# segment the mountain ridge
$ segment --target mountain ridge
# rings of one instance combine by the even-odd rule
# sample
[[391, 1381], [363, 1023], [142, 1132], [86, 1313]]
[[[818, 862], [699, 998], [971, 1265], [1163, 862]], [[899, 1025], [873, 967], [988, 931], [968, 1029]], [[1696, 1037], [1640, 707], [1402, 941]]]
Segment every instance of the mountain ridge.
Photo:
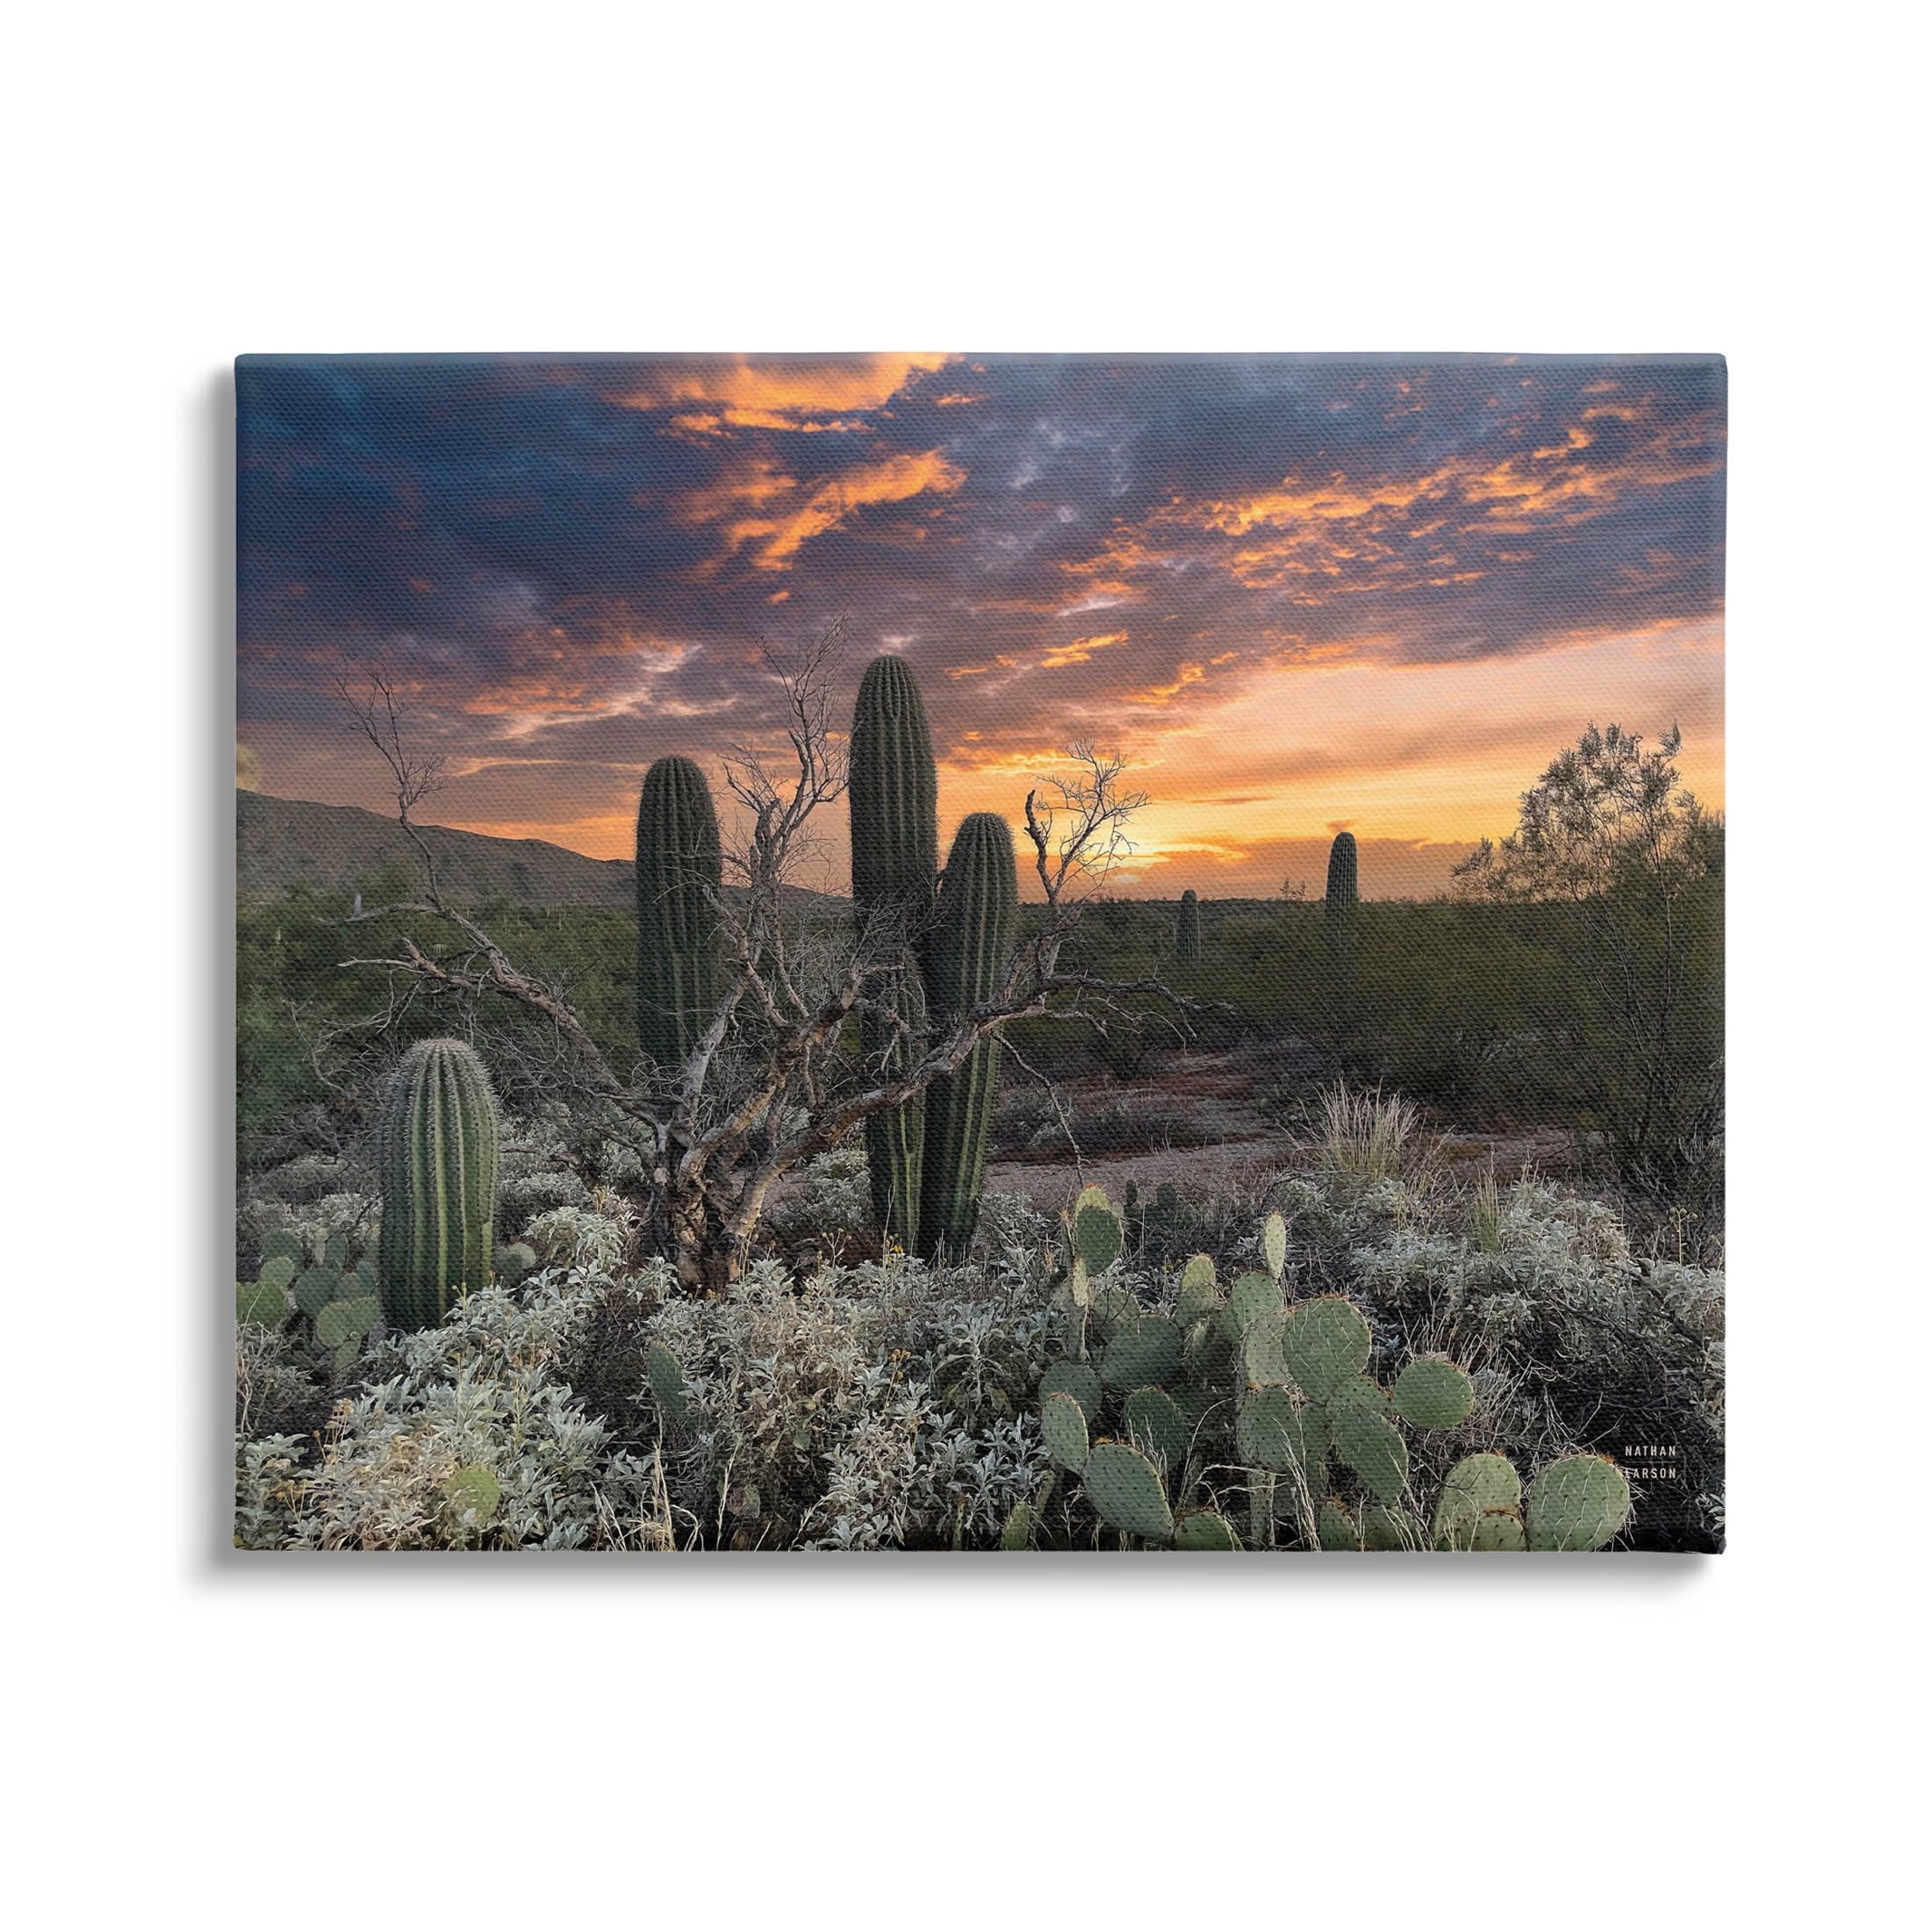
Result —
[[[420, 858], [397, 822], [358, 807], [328, 805], [239, 789], [236, 793], [237, 894], [244, 898], [274, 895], [292, 888], [350, 891], [383, 866], [399, 862], [416, 871]], [[635, 906], [635, 864], [624, 858], [600, 860], [542, 840], [506, 838], [426, 823], [416, 827], [435, 861], [440, 887], [450, 900], [473, 903], [499, 899], [541, 904], [623, 907]]]

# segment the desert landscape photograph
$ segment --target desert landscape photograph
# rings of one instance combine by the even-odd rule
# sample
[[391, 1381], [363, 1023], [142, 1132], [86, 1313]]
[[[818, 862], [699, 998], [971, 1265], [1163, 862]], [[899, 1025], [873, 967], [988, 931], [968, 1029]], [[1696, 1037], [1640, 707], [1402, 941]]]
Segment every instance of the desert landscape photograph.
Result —
[[237, 368], [235, 1509], [241, 1549], [1466, 1554], [1720, 1550], [1724, 1546], [1724, 363], [1715, 356], [1110, 356], [906, 352], [825, 356], [244, 356]]

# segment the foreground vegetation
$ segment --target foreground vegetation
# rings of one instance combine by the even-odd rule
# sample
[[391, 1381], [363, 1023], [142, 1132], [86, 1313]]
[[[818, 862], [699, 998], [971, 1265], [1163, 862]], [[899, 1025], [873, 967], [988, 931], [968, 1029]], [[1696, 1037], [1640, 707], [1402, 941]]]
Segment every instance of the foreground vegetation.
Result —
[[[1239, 1196], [1181, 1195], [1119, 1223], [1120, 1253], [1093, 1269], [1079, 1304], [1074, 1228], [1012, 1195], [989, 1195], [973, 1253], [957, 1267], [894, 1253], [856, 1265], [815, 1260], [844, 1236], [863, 1241], [871, 1221], [863, 1155], [825, 1156], [773, 1210], [773, 1248], [722, 1296], [693, 1299], [622, 1206], [622, 1150], [613, 1147], [607, 1179], [587, 1185], [548, 1152], [544, 1122], [517, 1123], [502, 1181], [505, 1280], [462, 1297], [440, 1324], [413, 1332], [339, 1340], [380, 1220], [375, 1172], [356, 1159], [305, 1156], [251, 1183], [241, 1232], [257, 1253], [303, 1255], [283, 1318], [243, 1320], [238, 1332], [239, 1539], [246, 1547], [317, 1548], [1114, 1548], [1211, 1514], [1244, 1547], [1431, 1546], [1451, 1474], [1472, 1455], [1505, 1457], [1526, 1483], [1548, 1467], [1587, 1450], [1642, 1470], [1643, 1451], [1670, 1449], [1670, 1480], [1632, 1484], [1623, 1547], [1714, 1547], [1721, 1535], [1722, 1275], [1670, 1260], [1640, 1260], [1604, 1205], [1542, 1181], [1458, 1186], [1388, 1102], [1340, 1106], [1305, 1162]], [[1241, 1420], [1246, 1386], [1193, 1331], [1269, 1284], [1249, 1310], [1281, 1319], [1337, 1297], [1361, 1312], [1369, 1377], [1400, 1395], [1404, 1367], [1450, 1361], [1467, 1373], [1469, 1411], [1449, 1426], [1412, 1429], [1400, 1410], [1375, 1405], [1402, 1441], [1399, 1470], [1337, 1449], [1322, 1461], [1316, 1486]], [[1138, 1536], [1096, 1509], [1088, 1486], [1052, 1451], [1042, 1423], [1055, 1395], [1095, 1393], [1076, 1371], [1098, 1375], [1097, 1411], [1081, 1421], [1160, 1465], [1160, 1500], [1174, 1527]], [[1292, 1374], [1265, 1383], [1291, 1416], [1308, 1403]]]

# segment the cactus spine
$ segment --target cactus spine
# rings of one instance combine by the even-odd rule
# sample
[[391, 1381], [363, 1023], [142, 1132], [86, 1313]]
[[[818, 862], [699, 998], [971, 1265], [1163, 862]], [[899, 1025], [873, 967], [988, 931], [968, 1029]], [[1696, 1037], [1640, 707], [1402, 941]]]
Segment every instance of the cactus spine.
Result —
[[378, 1254], [379, 1295], [384, 1318], [392, 1330], [413, 1330], [440, 1322], [458, 1290], [482, 1288], [492, 1279], [499, 1167], [497, 1116], [485, 1068], [469, 1045], [453, 1039], [434, 1039], [414, 1045], [396, 1066], [381, 1100], [377, 1152], [383, 1204]]
[[[883, 655], [868, 664], [860, 685], [851, 734], [849, 787], [853, 896], [863, 921], [886, 923], [885, 943], [899, 950], [876, 994], [900, 1023], [873, 1011], [861, 1016], [861, 1046], [867, 1065], [887, 1077], [904, 1072], [911, 1062], [925, 1018], [924, 992], [909, 943], [930, 916], [937, 865], [937, 776], [926, 714], [916, 683], [903, 659]], [[875, 1223], [910, 1250], [919, 1243], [925, 1101], [920, 1095], [900, 1108], [874, 1113], [864, 1123]]]
[[1358, 901], [1358, 856], [1356, 842], [1351, 832], [1344, 831], [1335, 836], [1330, 852], [1326, 880], [1325, 916], [1332, 928], [1344, 924], [1352, 915]]
[[638, 1018], [640, 1040], [645, 1057], [664, 1070], [683, 1064], [715, 1012], [721, 994], [721, 958], [715, 896], [722, 888], [722, 855], [717, 822], [708, 786], [700, 768], [687, 757], [661, 757], [649, 768], [641, 790], [636, 834], [636, 884], [638, 915]]
[[[966, 818], [956, 835], [939, 887], [937, 922], [927, 951], [927, 980], [935, 1033], [941, 1034], [966, 1013], [994, 997], [1002, 980], [1017, 927], [1017, 882], [1010, 828], [995, 814], [977, 813]], [[963, 1253], [976, 1221], [996, 1086], [1000, 1044], [995, 1038], [978, 1044], [957, 1070], [936, 1082], [927, 1095], [920, 1230], [921, 1253]]]
[[1182, 963], [1197, 963], [1201, 957], [1201, 924], [1197, 894], [1191, 888], [1183, 893], [1180, 902], [1177, 934], [1177, 956]]

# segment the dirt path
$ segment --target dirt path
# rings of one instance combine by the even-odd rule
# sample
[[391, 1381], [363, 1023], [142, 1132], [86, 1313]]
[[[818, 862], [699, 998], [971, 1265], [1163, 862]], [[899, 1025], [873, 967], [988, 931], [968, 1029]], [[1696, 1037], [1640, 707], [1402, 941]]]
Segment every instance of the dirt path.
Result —
[[[1273, 1172], [1312, 1168], [1318, 1157], [1311, 1141], [1270, 1119], [1257, 1102], [1257, 1088], [1274, 1069], [1257, 1066], [1252, 1055], [1228, 1052], [1176, 1053], [1131, 1083], [1088, 1078], [1063, 1083], [1059, 1089], [1083, 1150], [1078, 1164], [1059, 1131], [1043, 1132], [1038, 1152], [995, 1159], [988, 1166], [988, 1185], [991, 1190], [1024, 1194], [1044, 1210], [1058, 1210], [1084, 1178], [1120, 1199], [1131, 1181], [1145, 1195], [1167, 1182], [1185, 1194], [1222, 1192], [1258, 1182]], [[1438, 1127], [1433, 1137], [1451, 1172], [1465, 1179], [1491, 1168], [1505, 1181], [1527, 1170], [1555, 1177], [1572, 1171], [1573, 1153], [1569, 1134], [1556, 1128], [1494, 1134]], [[1087, 1144], [1081, 1123], [1122, 1111], [1148, 1119], [1151, 1138], [1121, 1151]], [[1176, 1123], [1179, 1144], [1158, 1145], [1162, 1115]]]

